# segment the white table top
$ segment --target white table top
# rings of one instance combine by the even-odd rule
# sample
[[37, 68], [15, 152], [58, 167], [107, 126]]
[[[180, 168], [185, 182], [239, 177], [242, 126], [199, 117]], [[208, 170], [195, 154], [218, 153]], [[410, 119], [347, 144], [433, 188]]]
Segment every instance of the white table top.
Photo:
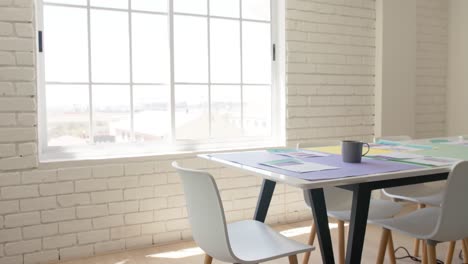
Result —
[[412, 177], [417, 176], [423, 176], [431, 174], [444, 173], [448, 173], [452, 167], [430, 167], [413, 170], [400, 171], [366, 175], [362, 176], [356, 176], [325, 180], [310, 181], [297, 178], [252, 167], [216, 158], [206, 154], [200, 154], [199, 157], [223, 164], [239, 170], [251, 172], [264, 178], [276, 182], [283, 183], [303, 189], [310, 189], [351, 184], [377, 181]]

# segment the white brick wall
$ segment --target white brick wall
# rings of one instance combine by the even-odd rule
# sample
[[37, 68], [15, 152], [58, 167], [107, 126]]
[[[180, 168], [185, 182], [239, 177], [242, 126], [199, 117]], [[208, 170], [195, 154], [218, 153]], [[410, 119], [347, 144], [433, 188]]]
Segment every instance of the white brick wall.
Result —
[[444, 0], [417, 0], [417, 37], [416, 70], [416, 100], [415, 110], [416, 112], [415, 121], [416, 137], [434, 137], [446, 135], [446, 94], [447, 88], [446, 84], [448, 55], [448, 1]]
[[323, 0], [288, 0], [287, 5], [286, 37], [287, 45], [287, 138], [289, 144], [293, 144], [310, 139], [331, 138], [351, 138], [369, 140], [373, 137], [374, 109], [374, 74], [375, 40], [375, 0], [354, 1], [346, 0], [327, 1]]

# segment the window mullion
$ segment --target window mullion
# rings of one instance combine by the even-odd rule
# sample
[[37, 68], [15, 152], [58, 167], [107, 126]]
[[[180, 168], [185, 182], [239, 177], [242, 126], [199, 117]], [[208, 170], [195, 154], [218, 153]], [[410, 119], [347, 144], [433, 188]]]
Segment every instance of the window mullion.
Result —
[[211, 91], [211, 46], [210, 42], [211, 38], [210, 23], [210, 0], [207, 0], [207, 36], [208, 62], [208, 110], [209, 138], [211, 138], [213, 133], [212, 132], [212, 122]]
[[169, 33], [169, 40], [170, 62], [170, 107], [171, 119], [170, 117], [171, 125], [170, 142], [174, 144], [176, 139], [175, 126], [175, 81], [175, 77], [174, 69], [175, 71], [174, 62], [174, 19], [173, 0], [168, 0], [168, 11]]
[[134, 119], [134, 102], [133, 97], [134, 99], [133, 74], [133, 53], [132, 42], [133, 44], [132, 37], [132, 23], [131, 0], [128, 0], [128, 21], [129, 27], [128, 25], [129, 43], [129, 61], [130, 73], [129, 71], [130, 84], [129, 89], [130, 87], [130, 115], [131, 141], [135, 141]]
[[92, 82], [92, 64], [91, 59], [92, 55], [91, 54], [91, 15], [90, 0], [87, 0], [87, 23], [88, 45], [88, 77], [89, 85], [88, 83], [89, 93], [89, 115], [90, 119], [89, 138], [91, 144], [95, 143], [94, 142], [94, 129], [93, 100], [93, 96], [92, 89], [93, 91]]
[[240, 124], [242, 136], [246, 134], [244, 130], [244, 105], [243, 101], [244, 99], [243, 92], [244, 88], [243, 73], [243, 33], [242, 20], [243, 22], [242, 13], [242, 0], [240, 0], [239, 3], [239, 14], [240, 20], [239, 18], [240, 36], [240, 46], [239, 44], [240, 52], [240, 98], [240, 103], [241, 115]]

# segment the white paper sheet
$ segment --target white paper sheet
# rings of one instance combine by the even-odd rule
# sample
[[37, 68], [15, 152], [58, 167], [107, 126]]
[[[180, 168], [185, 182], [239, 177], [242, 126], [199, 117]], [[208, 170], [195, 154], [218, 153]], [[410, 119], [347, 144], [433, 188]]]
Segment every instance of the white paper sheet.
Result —
[[339, 169], [336, 167], [334, 167], [320, 164], [316, 163], [306, 162], [302, 162], [298, 160], [294, 159], [284, 159], [280, 160], [277, 160], [261, 163], [260, 164], [268, 166], [282, 169], [295, 172], [302, 173], [308, 172], [319, 171], [334, 169]]
[[289, 157], [294, 158], [305, 158], [322, 157], [329, 156], [329, 154], [318, 152], [303, 150], [299, 150], [301, 151], [294, 152], [280, 153], [280, 155]]
[[421, 164], [433, 166], [445, 166], [454, 164], [462, 160], [458, 159], [442, 157], [430, 157], [426, 156], [426, 157], [412, 159], [404, 160], [408, 162]]
[[389, 152], [391, 153], [376, 154], [372, 155], [368, 155], [368, 156], [376, 158], [392, 160], [398, 160], [413, 159], [417, 159], [424, 158], [424, 156], [422, 155], [415, 154], [404, 152]]

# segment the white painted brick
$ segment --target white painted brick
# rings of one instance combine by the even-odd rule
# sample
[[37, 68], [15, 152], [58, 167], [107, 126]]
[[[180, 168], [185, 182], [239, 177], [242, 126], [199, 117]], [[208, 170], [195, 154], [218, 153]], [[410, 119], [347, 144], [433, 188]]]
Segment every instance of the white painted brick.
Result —
[[74, 187], [73, 182], [56, 182], [58, 183], [40, 184], [39, 186], [40, 194], [43, 196], [58, 195], [62, 194], [73, 193], [74, 189]]
[[63, 169], [59, 169], [58, 172], [58, 180], [61, 181], [79, 180], [84, 179], [88, 179], [92, 177], [92, 172], [91, 168], [65, 168]]
[[123, 199], [123, 192], [120, 190], [113, 190], [115, 191], [111, 191], [95, 192], [91, 193], [91, 199], [92, 203], [96, 204], [101, 203], [107, 203], [111, 202], [122, 201]]
[[132, 213], [125, 215], [125, 224], [130, 224], [128, 225], [137, 224], [152, 222], [153, 220], [153, 214], [152, 210], [147, 212]]
[[91, 180], [84, 180], [76, 181], [75, 184], [75, 191], [78, 192], [87, 192], [105, 190], [107, 189], [107, 180], [103, 179], [93, 179]]
[[150, 174], [154, 172], [155, 172], [155, 167], [154, 163], [150, 162], [141, 162], [139, 163], [134, 163], [126, 164], [125, 167], [125, 174], [128, 175], [133, 175]]
[[41, 216], [42, 222], [46, 223], [51, 222], [58, 222], [66, 220], [71, 220], [75, 218], [75, 209], [73, 208], [61, 208], [63, 209], [59, 209], [44, 211], [41, 212]]
[[33, 240], [26, 240], [17, 242], [7, 243], [5, 245], [4, 250], [6, 255], [14, 255], [26, 253], [33, 252], [41, 250], [41, 240], [39, 239], [35, 239]]
[[58, 262], [59, 258], [59, 254], [58, 250], [50, 250], [46, 251], [41, 251], [41, 252], [25, 254], [24, 257], [24, 264], [40, 264], [44, 263], [45, 264], [47, 263]]
[[34, 143], [23, 143], [18, 145], [18, 154], [21, 155], [29, 155], [36, 154], [37, 152], [37, 145]]
[[77, 214], [78, 218], [89, 218], [101, 216], [108, 215], [108, 206], [106, 205], [93, 205], [89, 206], [83, 206], [77, 207]]
[[60, 260], [64, 260], [87, 257], [87, 256], [91, 256], [94, 254], [94, 250], [93, 245], [84, 245], [86, 246], [81, 246], [66, 248], [60, 249]]
[[154, 223], [142, 224], [141, 229], [142, 234], [151, 234], [162, 233], [166, 231], [166, 230], [164, 222], [152, 222]]
[[[14, 54], [10, 52], [4, 52], [0, 51], [0, 65], [14, 65], [16, 64], [16, 60]], [[1, 30], [1, 26], [0, 29]], [[1, 32], [0, 33], [1, 35]]]
[[[4, 226], [4, 217], [2, 216], [0, 216], [0, 228], [1, 230]], [[1, 257], [1, 253], [2, 251], [0, 247], [0, 249], [0, 255]]]
[[57, 204], [56, 197], [39, 197], [41, 198], [25, 199], [20, 201], [20, 207], [21, 211], [32, 211], [49, 209], [53, 209], [57, 207]]
[[112, 241], [96, 243], [95, 246], [95, 250], [96, 254], [106, 253], [124, 250], [125, 248], [125, 240], [120, 240]]
[[170, 221], [166, 223], [166, 227], [168, 231], [181, 230], [187, 229], [191, 227], [190, 226], [188, 219], [184, 218], [185, 219], [178, 219]]
[[147, 235], [145, 236], [141, 236], [134, 238], [130, 238], [126, 239], [126, 248], [130, 249], [135, 248], [147, 247], [153, 244], [153, 240], [151, 235]]
[[59, 231], [61, 234], [70, 233], [80, 232], [84, 231], [88, 231], [92, 229], [92, 224], [91, 219], [84, 219], [80, 220], [76, 220], [64, 222], [60, 222], [59, 225]]
[[155, 196], [158, 197], [164, 197], [168, 196], [177, 195], [183, 194], [183, 189], [181, 184], [169, 184], [165, 185], [155, 186]]
[[0, 215], [5, 214], [18, 212], [19, 210], [19, 202], [18, 200], [15, 200], [11, 201], [0, 201]]
[[0, 264], [15, 264], [22, 263], [23, 261], [23, 255], [16, 255], [18, 256], [4, 257], [0, 258]]
[[0, 186], [18, 185], [20, 182], [20, 178], [19, 173], [15, 172], [10, 172], [12, 173], [0, 173]]
[[21, 229], [19, 228], [16, 228], [12, 229], [0, 229], [0, 243], [6, 242], [17, 241], [22, 239]]
[[123, 165], [103, 165], [105, 166], [93, 167], [92, 172], [93, 177], [96, 178], [101, 178], [114, 177], [123, 176], [124, 174], [124, 169]]
[[137, 188], [124, 190], [124, 199], [127, 200], [132, 200], [139, 199], [150, 198], [154, 196], [154, 188], [152, 187], [143, 187], [141, 188]]
[[32, 21], [33, 17], [33, 12], [31, 8], [25, 8], [9, 7], [5, 7], [7, 8], [2, 8], [0, 11], [0, 17], [1, 17], [3, 21], [21, 21], [19, 22], [26, 21]]
[[104, 230], [99, 230], [84, 232], [78, 234], [78, 243], [81, 244], [87, 244], [92, 243], [105, 241], [109, 240], [110, 236], [109, 230], [107, 229], [102, 229]]
[[23, 230], [23, 235], [24, 239], [39, 238], [43, 237], [52, 236], [58, 234], [58, 224], [56, 223], [52, 223], [50, 224], [45, 224], [32, 226], [24, 227]]
[[13, 25], [10, 23], [0, 22], [0, 36], [5, 36], [12, 35], [13, 31]]
[[39, 196], [38, 190], [38, 186], [36, 185], [28, 185], [26, 186], [11, 186], [3, 187], [0, 189], [1, 195], [2, 198], [3, 196], [3, 199], [11, 199], [26, 198], [35, 197]]
[[166, 198], [154, 198], [152, 199], [140, 200], [140, 211], [145, 211], [161, 209], [162, 208], [166, 208], [168, 205]]
[[[29, 68], [23, 67], [25, 68], [13, 67], [4, 67], [0, 68], [0, 80], [11, 81], [33, 81], [35, 78], [35, 72], [33, 68]], [[3, 41], [0, 37], [0, 49]], [[15, 99], [15, 101], [16, 101], [20, 99]]]
[[16, 115], [13, 113], [0, 113], [0, 126], [9, 127], [7, 126], [12, 126], [16, 125]]
[[92, 220], [93, 224], [93, 227], [96, 229], [108, 228], [110, 227], [123, 226], [124, 224], [124, 219], [123, 215], [109, 215], [111, 216], [107, 216], [95, 218]]
[[172, 231], [174, 232], [167, 232], [154, 235], [153, 236], [153, 243], [156, 244], [166, 244], [170, 242], [175, 241], [181, 240], [181, 233], [177, 231]]
[[157, 221], [169, 220], [178, 219], [183, 217], [182, 210], [182, 208], [170, 208], [168, 209], [163, 209], [155, 211], [154, 212], [154, 220]]
[[9, 157], [15, 156], [17, 154], [16, 151], [16, 146], [13, 144], [0, 144], [0, 158]]
[[63, 195], [57, 196], [57, 200], [59, 205], [63, 207], [67, 207], [90, 204], [90, 195], [87, 193], [80, 193], [78, 194], [73, 194]]
[[139, 210], [139, 205], [138, 201], [125, 201], [127, 202], [110, 203], [109, 206], [109, 213], [112, 214], [123, 214], [127, 213], [136, 212]]
[[37, 124], [37, 114], [33, 113], [19, 113], [17, 119], [18, 125], [25, 126], [36, 126]]
[[34, 31], [32, 23], [15, 23], [15, 29], [17, 36], [24, 37], [33, 37], [34, 35]]
[[42, 183], [52, 182], [56, 181], [57, 175], [56, 171], [54, 170], [32, 170], [30, 171], [23, 171], [21, 175], [21, 181], [23, 184]]
[[74, 234], [68, 234], [66, 235], [62, 235], [50, 237], [47, 237], [43, 239], [43, 248], [46, 249], [55, 249], [59, 248], [68, 247], [76, 244], [76, 235]]
[[134, 225], [132, 226], [125, 226], [113, 228], [111, 228], [111, 240], [124, 238], [137, 236], [141, 234], [141, 226], [139, 225]]
[[138, 177], [136, 176], [129, 176], [127, 177], [123, 177], [109, 178], [108, 181], [108, 188], [111, 189], [120, 189], [136, 187], [138, 186]]
[[9, 82], [0, 82], [0, 96], [6, 96], [4, 95], [10, 96], [8, 95], [13, 95], [15, 94], [15, 90], [13, 84]]
[[149, 175], [143, 175], [139, 176], [139, 185], [142, 186], [160, 185], [168, 183], [167, 182], [167, 175], [165, 174], [153, 174]]
[[37, 167], [38, 163], [37, 156], [35, 155], [30, 155], [32, 156], [13, 157], [0, 159], [0, 168], [1, 168], [6, 171], [11, 170], [25, 169]]
[[36, 88], [33, 82], [16, 82], [15, 84], [16, 90], [16, 94], [19, 96], [32, 96], [36, 95]]

